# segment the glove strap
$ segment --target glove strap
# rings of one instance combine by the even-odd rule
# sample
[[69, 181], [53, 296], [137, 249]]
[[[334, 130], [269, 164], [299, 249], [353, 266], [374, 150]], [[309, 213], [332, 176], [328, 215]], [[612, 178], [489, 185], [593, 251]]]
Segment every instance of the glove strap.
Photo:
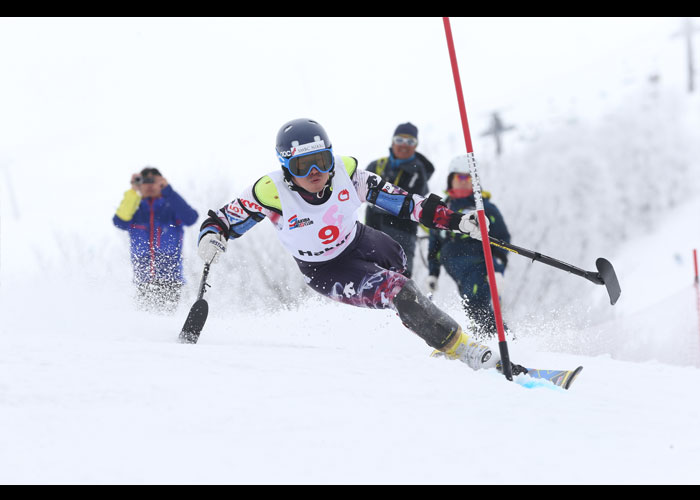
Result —
[[450, 230], [455, 231], [460, 231], [460, 230], [459, 226], [462, 219], [462, 218], [466, 215], [459, 212], [454, 212], [454, 213], [450, 215], [448, 222], [448, 226]]
[[229, 239], [230, 230], [221, 220], [218, 216], [213, 210], [209, 210], [208, 213], [209, 217], [202, 223], [201, 229], [204, 230], [208, 226], [215, 226], [219, 229], [225, 240]]

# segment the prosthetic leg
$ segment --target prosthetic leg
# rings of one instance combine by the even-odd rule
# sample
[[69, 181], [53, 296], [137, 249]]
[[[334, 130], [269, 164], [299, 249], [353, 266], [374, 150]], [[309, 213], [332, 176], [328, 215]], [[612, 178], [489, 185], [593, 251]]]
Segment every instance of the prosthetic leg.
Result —
[[408, 280], [402, 289], [395, 297], [393, 301], [394, 306], [400, 318], [406, 327], [423, 339], [427, 344], [435, 349], [432, 356], [444, 356], [450, 359], [458, 359], [475, 370], [495, 367], [499, 360], [498, 355], [494, 355], [489, 347], [472, 340], [462, 330], [459, 324], [448, 315], [442, 311], [420, 291], [413, 280]]

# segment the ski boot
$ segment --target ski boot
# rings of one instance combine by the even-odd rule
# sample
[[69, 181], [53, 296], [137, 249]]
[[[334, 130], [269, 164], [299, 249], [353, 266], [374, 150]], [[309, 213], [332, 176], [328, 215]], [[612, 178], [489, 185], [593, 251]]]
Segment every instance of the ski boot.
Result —
[[445, 357], [453, 360], [457, 359], [465, 363], [471, 368], [475, 370], [493, 368], [499, 360], [494, 358], [490, 347], [471, 340], [469, 336], [460, 329], [456, 340], [444, 350], [434, 350], [431, 355], [433, 357]]

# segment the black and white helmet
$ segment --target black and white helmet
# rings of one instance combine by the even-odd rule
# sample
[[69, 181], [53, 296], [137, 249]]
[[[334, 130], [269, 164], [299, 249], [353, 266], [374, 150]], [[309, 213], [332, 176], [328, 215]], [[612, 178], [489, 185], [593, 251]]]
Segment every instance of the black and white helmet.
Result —
[[332, 171], [334, 167], [334, 160], [331, 141], [323, 127], [316, 121], [306, 118], [300, 118], [285, 123], [278, 132], [276, 142], [276, 151], [283, 170], [296, 177], [307, 177], [313, 168], [323, 173]]

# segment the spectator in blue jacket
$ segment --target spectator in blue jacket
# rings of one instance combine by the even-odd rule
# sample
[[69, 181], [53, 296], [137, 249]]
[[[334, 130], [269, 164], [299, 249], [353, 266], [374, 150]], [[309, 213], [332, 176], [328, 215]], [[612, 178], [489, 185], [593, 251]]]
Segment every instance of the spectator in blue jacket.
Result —
[[[449, 276], [456, 282], [459, 293], [463, 299], [462, 303], [477, 338], [489, 338], [494, 336], [497, 331], [492, 307], [491, 296], [482, 242], [469, 237], [469, 235], [431, 229], [429, 239], [428, 261], [429, 275], [427, 279], [427, 287], [432, 292], [436, 290], [441, 266], [444, 266]], [[475, 211], [475, 202], [471, 177], [466, 155], [456, 156], [451, 162], [447, 182], [447, 197], [443, 200], [451, 210], [462, 212]], [[510, 234], [499, 210], [490, 199], [490, 193], [482, 191], [484, 211], [489, 223], [489, 236], [510, 243]], [[496, 287], [501, 291], [502, 280], [507, 264], [507, 251], [491, 246], [497, 280]]]
[[172, 187], [156, 168], [146, 167], [140, 173], [131, 175], [131, 188], [125, 192], [123, 199], [113, 218], [114, 225], [128, 232], [130, 239], [130, 252], [134, 275], [133, 279], [137, 289], [136, 300], [138, 306], [142, 309], [160, 312], [172, 312], [177, 306], [184, 281], [182, 259], [183, 227], [192, 225], [197, 221], [198, 215]]

